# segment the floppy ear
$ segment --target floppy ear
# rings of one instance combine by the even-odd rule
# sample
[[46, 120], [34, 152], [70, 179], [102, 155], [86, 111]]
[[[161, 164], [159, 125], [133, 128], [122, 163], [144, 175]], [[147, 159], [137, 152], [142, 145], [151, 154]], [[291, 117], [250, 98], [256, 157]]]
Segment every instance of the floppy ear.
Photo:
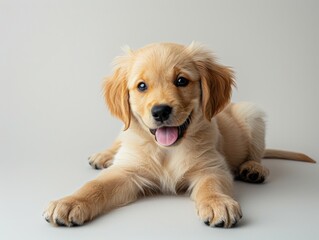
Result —
[[205, 67], [205, 70], [202, 70], [201, 77], [202, 99], [202, 105], [204, 114], [206, 118], [210, 121], [212, 117], [221, 111], [229, 102], [231, 98], [232, 89], [232, 85], [234, 85], [233, 74], [232, 70], [228, 68], [212, 62], [207, 62], [208, 66]]
[[103, 91], [106, 103], [111, 113], [115, 116], [123, 121], [125, 126], [124, 129], [125, 130], [130, 126], [131, 115], [129, 101], [129, 94], [127, 86], [127, 67], [123, 65], [122, 66], [118, 65], [115, 69], [113, 75], [106, 79], [103, 85]]
[[217, 63], [214, 58], [210, 52], [206, 50], [201, 46], [193, 43], [189, 47], [191, 51], [194, 61], [199, 71], [201, 79], [202, 105], [203, 112], [206, 118], [210, 121], [212, 118], [214, 116], [221, 111], [230, 100], [232, 91], [232, 86], [235, 86], [233, 71], [228, 67], [223, 66]]

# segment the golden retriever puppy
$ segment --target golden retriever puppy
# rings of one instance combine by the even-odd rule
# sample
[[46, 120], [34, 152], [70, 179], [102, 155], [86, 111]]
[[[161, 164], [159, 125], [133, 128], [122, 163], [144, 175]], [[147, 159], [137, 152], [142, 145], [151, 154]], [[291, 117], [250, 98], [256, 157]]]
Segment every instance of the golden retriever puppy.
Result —
[[252, 183], [263, 183], [270, 172], [260, 163], [263, 157], [288, 158], [312, 162], [313, 160], [302, 154], [273, 150], [265, 150], [265, 130], [264, 113], [253, 104], [247, 103], [229, 104], [234, 78], [232, 70], [217, 63], [210, 52], [197, 43], [186, 46], [170, 43], [159, 43], [150, 45], [136, 51], [130, 51], [124, 56], [117, 58], [113, 75], [106, 80], [103, 88], [106, 102], [112, 114], [124, 121], [124, 129], [111, 148], [90, 157], [89, 162], [96, 169], [105, 168], [95, 180], [89, 182], [73, 194], [56, 201], [51, 202], [45, 211], [44, 216], [47, 221], [56, 225], [72, 226], [80, 225], [113, 208], [125, 205], [136, 200], [143, 195], [159, 193], [172, 194], [187, 193], [194, 200], [200, 219], [209, 226], [231, 228], [243, 217], [239, 203], [232, 198], [233, 177]]

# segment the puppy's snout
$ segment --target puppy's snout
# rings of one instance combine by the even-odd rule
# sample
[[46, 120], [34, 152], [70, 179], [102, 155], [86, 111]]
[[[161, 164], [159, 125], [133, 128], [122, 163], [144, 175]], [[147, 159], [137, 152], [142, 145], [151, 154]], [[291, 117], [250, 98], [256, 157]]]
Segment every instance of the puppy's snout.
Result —
[[168, 119], [172, 111], [172, 107], [168, 106], [170, 105], [160, 104], [162, 105], [156, 105], [152, 107], [151, 112], [153, 117], [156, 121], [163, 122]]

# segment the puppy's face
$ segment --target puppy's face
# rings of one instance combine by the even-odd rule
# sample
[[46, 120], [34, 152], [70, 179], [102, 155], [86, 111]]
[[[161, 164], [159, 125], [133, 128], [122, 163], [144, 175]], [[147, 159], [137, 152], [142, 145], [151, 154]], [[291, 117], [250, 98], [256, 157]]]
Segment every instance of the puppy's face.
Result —
[[155, 136], [157, 143], [163, 146], [171, 146], [175, 144], [184, 137], [194, 115], [202, 115], [202, 122], [205, 118], [209, 120], [228, 102], [231, 93], [232, 75], [229, 69], [216, 64], [208, 52], [197, 46], [186, 47], [181, 45], [165, 43], [150, 45], [137, 51], [128, 53], [128, 55], [119, 59], [114, 75], [105, 83], [105, 96], [111, 112], [123, 120], [127, 128], [132, 118], [135, 118], [143, 128]]
[[195, 65], [187, 55], [184, 47], [177, 45], [155, 45], [143, 49], [136, 53], [136, 57], [132, 66], [131, 72], [128, 78], [128, 87], [130, 98], [130, 106], [133, 114], [139, 121], [143, 125], [153, 134], [160, 145], [169, 146], [177, 142], [185, 133], [190, 122], [192, 115], [197, 112], [200, 105], [200, 77]]

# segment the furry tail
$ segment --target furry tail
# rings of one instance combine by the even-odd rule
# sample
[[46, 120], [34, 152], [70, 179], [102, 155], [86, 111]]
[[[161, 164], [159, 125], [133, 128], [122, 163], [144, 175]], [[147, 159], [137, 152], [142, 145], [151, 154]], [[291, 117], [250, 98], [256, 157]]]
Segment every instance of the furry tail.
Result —
[[266, 149], [264, 153], [264, 154], [263, 158], [267, 158], [284, 159], [297, 161], [301, 161], [311, 163], [316, 163], [316, 161], [306, 155], [302, 153], [293, 152], [289, 151], [280, 150], [270, 149]]

